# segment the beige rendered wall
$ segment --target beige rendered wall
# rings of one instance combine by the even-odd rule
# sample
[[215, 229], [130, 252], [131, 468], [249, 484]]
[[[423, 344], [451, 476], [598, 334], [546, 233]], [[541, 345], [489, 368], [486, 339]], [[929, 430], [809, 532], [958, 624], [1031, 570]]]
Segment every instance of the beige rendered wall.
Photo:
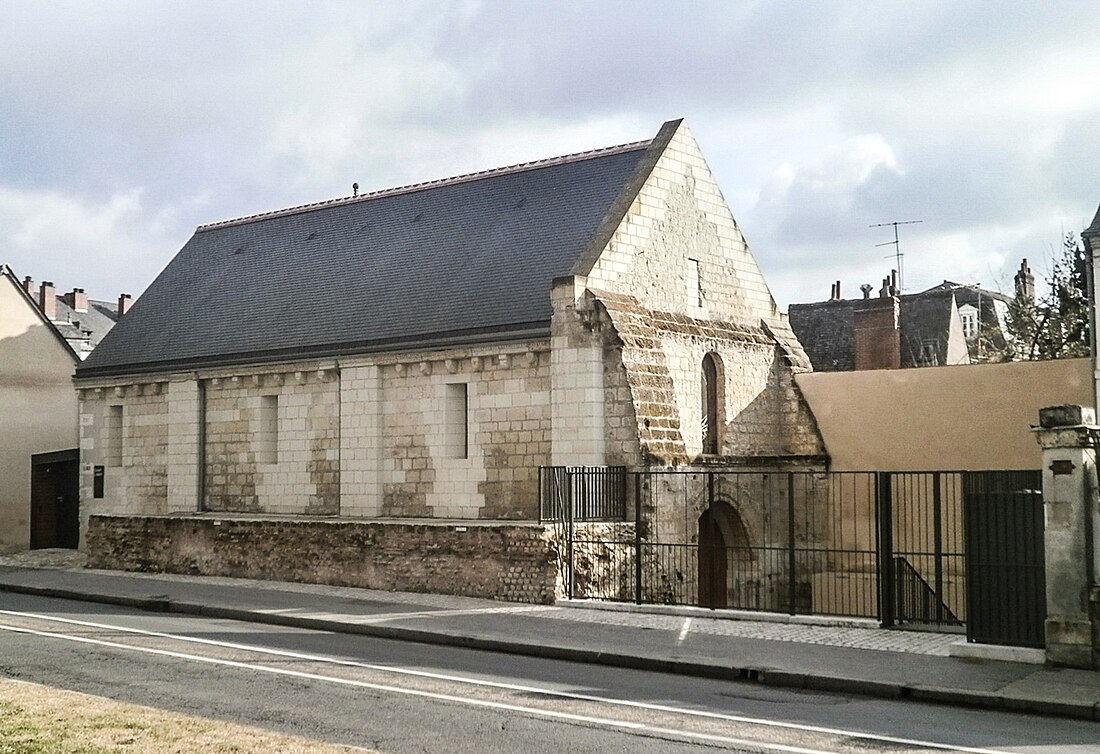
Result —
[[814, 414], [834, 470], [941, 470], [1040, 469], [1041, 453], [1029, 426], [1037, 423], [1039, 408], [1062, 404], [1093, 405], [1092, 368], [1089, 358], [854, 372], [808, 373], [795, 376], [797, 383]]
[[38, 315], [31, 304], [7, 277], [0, 276], [0, 481], [0, 551], [26, 550], [30, 542], [31, 454], [77, 448], [77, 399], [71, 380], [75, 359]]

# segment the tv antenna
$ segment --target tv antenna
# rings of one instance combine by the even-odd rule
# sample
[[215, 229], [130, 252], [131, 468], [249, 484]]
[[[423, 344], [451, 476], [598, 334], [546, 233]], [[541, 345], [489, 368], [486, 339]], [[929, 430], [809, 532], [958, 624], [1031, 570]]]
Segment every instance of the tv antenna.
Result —
[[899, 275], [898, 282], [899, 293], [904, 292], [904, 272], [903, 261], [904, 255], [900, 250], [898, 230], [899, 225], [917, 224], [924, 222], [920, 220], [913, 221], [897, 221], [869, 225], [872, 228], [893, 226], [894, 232], [894, 240], [874, 245], [877, 247], [892, 245], [896, 248], [894, 254], [888, 256], [885, 258], [894, 257], [896, 261]]

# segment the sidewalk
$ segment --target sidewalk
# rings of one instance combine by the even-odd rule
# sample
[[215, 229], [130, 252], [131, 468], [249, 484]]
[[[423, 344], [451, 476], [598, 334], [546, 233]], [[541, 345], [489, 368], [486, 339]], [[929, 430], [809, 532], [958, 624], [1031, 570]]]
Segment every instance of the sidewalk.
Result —
[[597, 609], [584, 605], [536, 606], [450, 596], [384, 592], [350, 588], [224, 578], [97, 571], [74, 568], [0, 565], [0, 590], [207, 616], [308, 628], [698, 676], [757, 682], [774, 686], [916, 700], [1100, 720], [1100, 673], [1002, 661], [966, 659], [948, 656], [950, 646], [961, 639], [960, 635], [882, 630], [857, 621], [828, 625], [715, 618], [712, 610], [681, 609], [670, 615], [632, 609]]

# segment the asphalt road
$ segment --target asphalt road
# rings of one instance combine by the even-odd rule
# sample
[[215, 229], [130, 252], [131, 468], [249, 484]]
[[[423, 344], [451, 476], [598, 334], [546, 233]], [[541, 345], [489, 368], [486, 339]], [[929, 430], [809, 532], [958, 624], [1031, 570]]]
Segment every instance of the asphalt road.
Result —
[[1100, 751], [1100, 724], [903, 702], [830, 695], [401, 642], [205, 618], [138, 612], [108, 606], [0, 593], [0, 675], [162, 708], [398, 754], [417, 752], [627, 752], [637, 754], [715, 750], [747, 752], [824, 753], [957, 751], [1062, 754]]

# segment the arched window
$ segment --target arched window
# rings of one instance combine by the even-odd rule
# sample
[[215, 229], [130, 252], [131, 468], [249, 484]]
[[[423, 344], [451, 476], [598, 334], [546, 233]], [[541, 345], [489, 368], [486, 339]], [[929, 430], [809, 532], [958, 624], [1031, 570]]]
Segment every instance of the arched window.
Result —
[[720, 407], [720, 371], [718, 367], [717, 358], [714, 354], [709, 353], [704, 356], [702, 364], [702, 426], [703, 454], [716, 456], [719, 452], [719, 431], [721, 420]]

